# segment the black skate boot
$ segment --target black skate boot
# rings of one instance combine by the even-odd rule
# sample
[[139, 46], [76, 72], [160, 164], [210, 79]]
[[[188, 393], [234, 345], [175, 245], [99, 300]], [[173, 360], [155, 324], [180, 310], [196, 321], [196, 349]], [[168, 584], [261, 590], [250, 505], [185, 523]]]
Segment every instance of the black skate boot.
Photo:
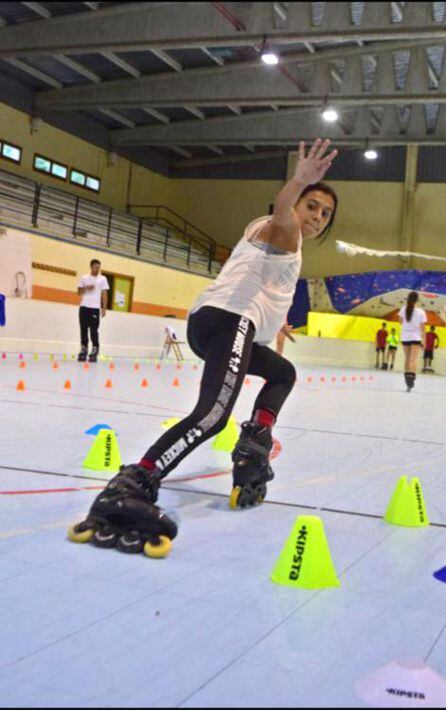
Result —
[[98, 547], [110, 548], [115, 547], [122, 552], [133, 553], [143, 552], [149, 557], [159, 558], [167, 555], [171, 548], [171, 541], [177, 536], [177, 525], [155, 504], [161, 480], [158, 473], [149, 474], [147, 470], [136, 464], [121, 467], [120, 471], [96, 498], [85, 520], [71, 527], [68, 532], [68, 536], [72, 541], [82, 543], [91, 541]]
[[79, 353], [77, 359], [77, 361], [81, 362], [85, 362], [87, 359], [88, 351], [87, 347], [86, 347], [82, 345]]
[[410, 392], [413, 387], [414, 387], [416, 376], [416, 374], [411, 372], [405, 372], [404, 374], [406, 386], [407, 386], [407, 392]]
[[98, 354], [99, 354], [99, 350], [97, 347], [93, 346], [91, 351], [88, 357], [88, 361], [93, 363], [97, 362]]
[[238, 441], [232, 453], [232, 459], [234, 463], [233, 472], [233, 487], [230, 498], [230, 509], [242, 508], [262, 503], [266, 495], [266, 483], [274, 478], [274, 474], [269, 464], [269, 454], [273, 445], [271, 429], [254, 423], [250, 421], [242, 422], [242, 430]]

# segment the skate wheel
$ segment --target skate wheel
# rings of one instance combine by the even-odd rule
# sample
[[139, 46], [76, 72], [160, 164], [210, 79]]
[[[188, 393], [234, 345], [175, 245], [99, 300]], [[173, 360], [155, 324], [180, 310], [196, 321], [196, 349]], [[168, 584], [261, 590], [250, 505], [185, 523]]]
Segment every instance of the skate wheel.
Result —
[[71, 541], [79, 543], [85, 543], [89, 542], [92, 538], [95, 532], [94, 528], [88, 528], [84, 530], [78, 528], [82, 528], [82, 524], [76, 524], [69, 528], [68, 532], [68, 536]]
[[144, 546], [143, 550], [146, 555], [151, 558], [161, 558], [166, 557], [169, 553], [171, 549], [172, 545], [171, 539], [160, 534], [158, 543], [147, 541]]
[[92, 537], [92, 543], [98, 547], [109, 549], [114, 548], [118, 539], [118, 535], [115, 528], [109, 526], [105, 526], [95, 531]]
[[229, 501], [229, 505], [230, 509], [235, 510], [238, 506], [239, 501], [242, 490], [241, 487], [237, 486], [232, 489]]
[[116, 547], [121, 552], [133, 554], [142, 552], [143, 548], [143, 542], [140, 535], [137, 531], [131, 531], [127, 532], [120, 536], [117, 542]]

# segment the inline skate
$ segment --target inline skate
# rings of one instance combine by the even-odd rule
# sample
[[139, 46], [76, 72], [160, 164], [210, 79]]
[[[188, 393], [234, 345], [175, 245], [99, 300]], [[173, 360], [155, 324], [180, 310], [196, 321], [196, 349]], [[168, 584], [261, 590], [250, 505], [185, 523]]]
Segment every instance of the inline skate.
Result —
[[232, 453], [233, 469], [233, 487], [230, 497], [230, 509], [243, 508], [262, 503], [266, 495], [267, 490], [266, 483], [274, 478], [274, 474], [269, 464], [269, 454], [273, 445], [272, 433], [270, 428], [256, 424], [250, 421], [242, 422], [242, 428], [240, 437]]
[[88, 357], [88, 361], [93, 363], [97, 362], [98, 354], [99, 354], [99, 350], [97, 347], [93, 346], [91, 351]]
[[77, 361], [81, 362], [85, 362], [87, 360], [88, 350], [86, 346], [82, 345], [79, 353], [77, 359]]
[[177, 525], [156, 504], [160, 482], [159, 472], [150, 473], [145, 469], [136, 464], [121, 467], [120, 472], [109, 482], [105, 488], [95, 499], [85, 520], [71, 527], [68, 532], [68, 538], [74, 542], [83, 543], [90, 541], [98, 547], [107, 548], [115, 547], [120, 551], [128, 553], [138, 553], [143, 552], [149, 557], [156, 558], [165, 557], [171, 549], [171, 541], [177, 536]]

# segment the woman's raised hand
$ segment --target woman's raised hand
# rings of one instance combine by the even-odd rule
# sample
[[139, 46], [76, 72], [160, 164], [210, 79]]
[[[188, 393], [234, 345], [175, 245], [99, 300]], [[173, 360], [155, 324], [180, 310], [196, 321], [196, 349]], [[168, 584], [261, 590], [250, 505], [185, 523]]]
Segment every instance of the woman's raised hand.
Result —
[[338, 151], [334, 150], [327, 154], [326, 152], [330, 143], [329, 139], [323, 140], [318, 138], [310, 148], [307, 156], [305, 156], [305, 142], [300, 140], [298, 155], [298, 160], [294, 177], [297, 180], [305, 184], [315, 184], [321, 180], [337, 155]]

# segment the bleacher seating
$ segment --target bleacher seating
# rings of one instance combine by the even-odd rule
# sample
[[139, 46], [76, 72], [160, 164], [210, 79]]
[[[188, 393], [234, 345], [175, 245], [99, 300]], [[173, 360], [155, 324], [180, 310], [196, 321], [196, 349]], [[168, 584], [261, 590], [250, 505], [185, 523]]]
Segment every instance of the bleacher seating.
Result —
[[186, 268], [195, 273], [217, 275], [221, 267], [219, 262], [212, 260], [209, 269], [209, 255], [192, 245], [174, 236], [173, 230], [159, 224], [153, 220], [145, 220], [50, 186], [38, 183], [5, 171], [0, 171], [0, 223], [35, 230], [80, 244], [90, 244], [115, 253], [132, 256], [148, 262], [163, 264], [182, 269]]

